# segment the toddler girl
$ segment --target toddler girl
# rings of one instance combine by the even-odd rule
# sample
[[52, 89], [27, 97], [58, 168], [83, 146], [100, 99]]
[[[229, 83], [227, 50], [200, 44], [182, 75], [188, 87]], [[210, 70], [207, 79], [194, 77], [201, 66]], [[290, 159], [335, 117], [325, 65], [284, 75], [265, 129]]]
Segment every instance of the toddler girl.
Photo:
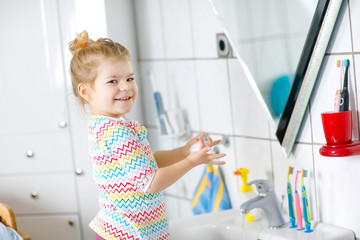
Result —
[[[90, 39], [87, 32], [83, 31], [68, 45], [73, 56], [70, 66], [73, 90], [74, 94], [78, 97], [83, 105], [88, 104], [91, 110], [88, 128], [90, 158], [93, 168], [93, 176], [99, 188], [100, 194], [99, 200], [100, 210], [95, 218], [91, 221], [90, 226], [97, 234], [97, 239], [170, 239], [162, 191], [174, 183], [191, 169], [200, 164], [208, 164], [223, 165], [224, 161], [213, 161], [226, 155], [208, 153], [212, 146], [218, 144], [220, 140], [214, 142], [208, 137], [209, 146], [205, 146], [203, 139], [206, 133], [201, 133], [187, 142], [183, 147], [167, 151], [158, 151], [153, 154], [148, 143], [146, 128], [138, 122], [127, 119], [125, 115], [130, 112], [137, 98], [138, 90], [128, 50], [121, 45], [107, 38], [101, 38], [96, 41]], [[190, 147], [200, 141], [200, 151], [190, 153]]]

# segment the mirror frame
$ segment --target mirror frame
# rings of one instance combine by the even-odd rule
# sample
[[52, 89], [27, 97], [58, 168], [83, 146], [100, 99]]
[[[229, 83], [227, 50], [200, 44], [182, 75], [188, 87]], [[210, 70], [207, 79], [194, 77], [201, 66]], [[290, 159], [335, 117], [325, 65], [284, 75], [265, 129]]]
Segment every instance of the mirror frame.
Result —
[[[315, 10], [297, 67], [286, 103], [283, 112], [280, 117], [276, 132], [276, 136], [278, 139], [286, 156], [289, 157], [295, 142], [314, 86], [333, 30], [339, 12], [342, 4], [343, 0], [319, 0]], [[244, 69], [245, 73], [249, 80], [250, 84], [253, 88], [255, 93], [264, 107], [266, 107], [265, 102], [252, 75], [238, 52], [233, 47], [235, 55]], [[213, 0], [209, 0], [215, 14], [219, 19], [223, 28], [224, 32], [232, 46], [234, 46], [233, 41], [222, 20], [217, 10]], [[266, 108], [268, 117], [275, 127], [274, 121], [271, 116], [270, 111]]]
[[343, 0], [319, 0], [309, 30], [293, 81], [283, 112], [280, 118], [276, 133], [276, 135], [286, 155], [289, 156], [293, 147], [305, 113], [314, 86], [316, 82], [318, 73], [320, 69], [335, 23], [342, 4]]

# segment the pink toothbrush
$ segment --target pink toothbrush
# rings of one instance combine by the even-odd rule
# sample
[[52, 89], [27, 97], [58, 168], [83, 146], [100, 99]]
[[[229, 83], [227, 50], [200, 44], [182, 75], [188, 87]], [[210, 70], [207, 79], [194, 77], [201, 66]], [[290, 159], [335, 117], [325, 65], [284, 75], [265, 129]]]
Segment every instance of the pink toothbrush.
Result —
[[297, 184], [298, 174], [301, 173], [302, 173], [302, 171], [298, 171], [296, 172], [295, 185], [295, 195], [294, 193], [295, 201], [295, 207], [297, 223], [298, 227], [297, 230], [304, 230], [302, 222], [302, 211], [301, 211], [299, 195], [297, 189]]

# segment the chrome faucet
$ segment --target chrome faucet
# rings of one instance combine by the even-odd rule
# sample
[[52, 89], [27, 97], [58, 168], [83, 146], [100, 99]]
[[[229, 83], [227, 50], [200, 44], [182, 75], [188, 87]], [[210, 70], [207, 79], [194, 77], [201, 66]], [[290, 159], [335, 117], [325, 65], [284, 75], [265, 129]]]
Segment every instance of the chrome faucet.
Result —
[[265, 213], [269, 222], [269, 228], [273, 229], [285, 227], [287, 225], [282, 215], [279, 204], [277, 200], [275, 192], [273, 186], [270, 181], [266, 180], [255, 180], [246, 184], [249, 186], [255, 184], [259, 195], [243, 203], [240, 207], [241, 213], [247, 214], [251, 210], [255, 208], [261, 208]]

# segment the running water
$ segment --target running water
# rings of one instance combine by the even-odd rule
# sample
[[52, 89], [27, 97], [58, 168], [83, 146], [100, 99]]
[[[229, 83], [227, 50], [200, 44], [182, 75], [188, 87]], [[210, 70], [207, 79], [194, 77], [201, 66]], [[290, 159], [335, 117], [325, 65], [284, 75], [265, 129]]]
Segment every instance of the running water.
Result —
[[241, 213], [240, 225], [241, 233], [241, 238], [239, 239], [244, 240], [246, 239], [246, 229], [245, 225], [246, 221], [246, 213]]

